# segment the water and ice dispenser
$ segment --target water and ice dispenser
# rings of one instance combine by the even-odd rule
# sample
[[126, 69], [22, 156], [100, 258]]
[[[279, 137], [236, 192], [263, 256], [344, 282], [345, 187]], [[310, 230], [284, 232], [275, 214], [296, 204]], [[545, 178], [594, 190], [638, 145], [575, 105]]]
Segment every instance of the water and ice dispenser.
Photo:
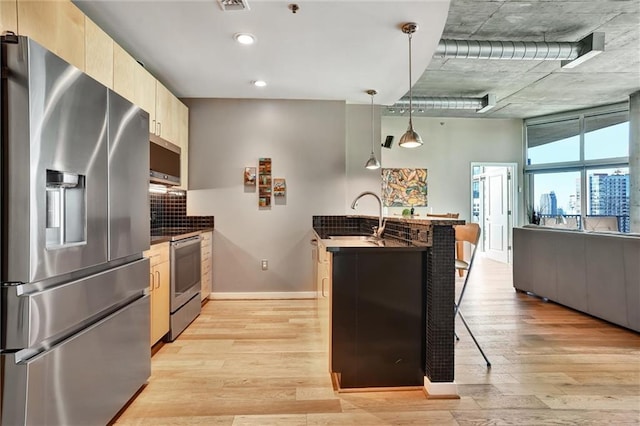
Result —
[[86, 243], [86, 184], [84, 175], [54, 170], [47, 170], [46, 193], [46, 249], [53, 249], [67, 247]]

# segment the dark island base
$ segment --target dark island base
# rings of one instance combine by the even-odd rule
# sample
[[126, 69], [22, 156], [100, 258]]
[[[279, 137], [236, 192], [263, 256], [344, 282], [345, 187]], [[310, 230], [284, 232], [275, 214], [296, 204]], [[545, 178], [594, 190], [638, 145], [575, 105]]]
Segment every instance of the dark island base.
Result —
[[[454, 380], [454, 315], [455, 275], [454, 262], [455, 238], [453, 225], [464, 224], [462, 220], [427, 219], [423, 220], [388, 218], [383, 244], [379, 247], [346, 245], [342, 247], [334, 241], [326, 250], [333, 253], [334, 264], [339, 256], [357, 253], [397, 254], [404, 252], [420, 253], [421, 264], [407, 264], [405, 268], [391, 271], [378, 267], [377, 261], [369, 262], [376, 272], [371, 280], [382, 280], [380, 289], [389, 290], [409, 276], [409, 270], [419, 270], [421, 295], [411, 300], [420, 302], [420, 344], [413, 346], [421, 357], [420, 366], [416, 369], [423, 372], [421, 383], [430, 398], [458, 398], [457, 387]], [[373, 307], [377, 303], [389, 302], [382, 295], [372, 292], [380, 302], [372, 302], [366, 299], [357, 285], [343, 295], [345, 305], [342, 309], [348, 324], [345, 328], [335, 322], [339, 317], [332, 317], [331, 331], [339, 336], [332, 342], [346, 345], [346, 350], [332, 348], [333, 372], [340, 372], [341, 387], [375, 387], [388, 371], [396, 367], [388, 363], [399, 352], [374, 357], [364, 351], [374, 348], [375, 341], [357, 344], [350, 339], [365, 340], [370, 337], [358, 335], [358, 330], [367, 325], [367, 320], [357, 320], [349, 310], [359, 306], [358, 296]], [[368, 235], [371, 231], [371, 226], [377, 224], [377, 218], [361, 216], [313, 216], [313, 229], [321, 240], [333, 235]], [[384, 373], [375, 373], [371, 383], [360, 377], [354, 355], [371, 358], [364, 361], [372, 371], [379, 369]], [[379, 309], [385, 316], [403, 324], [408, 321], [408, 329], [414, 329], [415, 312], [407, 321], [406, 312], [390, 309]], [[363, 285], [370, 285], [359, 274], [370, 270], [360, 266], [355, 270], [343, 267], [346, 272], [358, 278]], [[376, 325], [370, 314], [371, 330], [381, 329], [375, 336], [387, 338], [394, 333]], [[413, 386], [415, 378], [411, 369], [398, 386]], [[332, 293], [340, 290], [338, 278], [341, 274], [334, 267]], [[414, 358], [408, 355], [399, 362], [413, 365]], [[336, 309], [335, 296], [331, 296], [333, 305], [330, 309]], [[392, 294], [391, 301], [405, 296], [399, 295]], [[396, 386], [384, 382], [383, 387]], [[334, 364], [336, 355], [339, 360], [338, 365]], [[349, 375], [345, 370], [345, 364], [349, 369]], [[391, 337], [408, 338], [404, 335]], [[398, 351], [401, 345], [395, 345]], [[394, 362], [402, 357], [398, 356]]]
[[425, 373], [423, 366], [424, 353], [423, 338], [425, 331], [423, 315], [425, 251], [403, 252], [369, 252], [333, 253], [333, 298], [332, 321], [334, 325], [332, 337], [332, 365], [341, 389], [352, 388], [423, 386]]

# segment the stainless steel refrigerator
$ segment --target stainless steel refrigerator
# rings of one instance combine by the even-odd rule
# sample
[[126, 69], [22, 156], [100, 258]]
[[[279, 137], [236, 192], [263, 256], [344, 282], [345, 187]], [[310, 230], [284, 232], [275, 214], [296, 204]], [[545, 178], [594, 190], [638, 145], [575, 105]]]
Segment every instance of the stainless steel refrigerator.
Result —
[[89, 425], [106, 424], [148, 379], [150, 372], [149, 263], [141, 254], [149, 247], [148, 192], [148, 114], [31, 40], [16, 36], [1, 38], [1, 164], [0, 333], [0, 424], [5, 425], [34, 424]]

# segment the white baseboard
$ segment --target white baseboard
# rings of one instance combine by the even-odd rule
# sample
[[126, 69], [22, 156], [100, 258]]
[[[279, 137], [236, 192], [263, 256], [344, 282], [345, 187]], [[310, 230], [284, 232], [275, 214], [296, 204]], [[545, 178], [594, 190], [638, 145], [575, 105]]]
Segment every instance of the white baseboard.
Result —
[[249, 300], [272, 299], [315, 299], [318, 293], [311, 291], [306, 292], [211, 292], [208, 298], [212, 300]]
[[425, 375], [424, 380], [424, 388], [429, 398], [457, 399], [459, 397], [457, 389], [457, 386], [455, 382], [431, 382]]

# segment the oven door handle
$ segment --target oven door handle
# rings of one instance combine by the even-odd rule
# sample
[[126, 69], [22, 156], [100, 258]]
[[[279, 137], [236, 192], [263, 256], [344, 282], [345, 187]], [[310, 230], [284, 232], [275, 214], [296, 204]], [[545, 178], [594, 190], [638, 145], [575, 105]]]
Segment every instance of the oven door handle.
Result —
[[177, 248], [183, 248], [196, 244], [200, 244], [201, 240], [202, 239], [200, 235], [192, 237], [183, 240], [175, 241], [171, 243], [172, 247]]

